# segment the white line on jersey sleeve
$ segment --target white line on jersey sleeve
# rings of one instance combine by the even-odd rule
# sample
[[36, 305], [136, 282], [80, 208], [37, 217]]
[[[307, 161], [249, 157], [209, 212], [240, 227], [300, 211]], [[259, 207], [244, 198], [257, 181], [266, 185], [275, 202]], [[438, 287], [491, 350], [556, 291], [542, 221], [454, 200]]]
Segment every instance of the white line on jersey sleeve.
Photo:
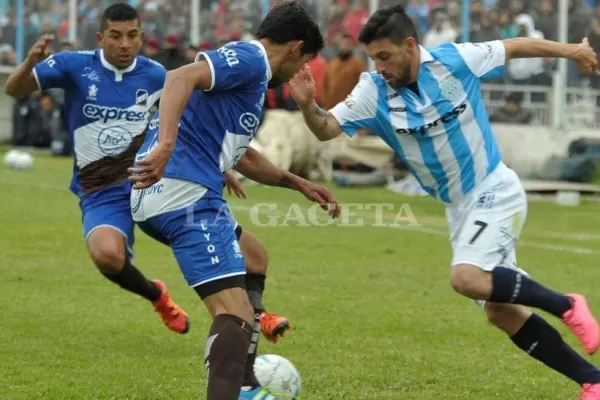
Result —
[[210, 91], [214, 88], [215, 84], [215, 79], [216, 79], [214, 66], [211, 59], [210, 58], [205, 52], [199, 52], [196, 57], [195, 62], [201, 61], [201, 56], [208, 64], [210, 69], [211, 75], [211, 84], [209, 88], [205, 90], [206, 92]]
[[459, 53], [473, 74], [480, 78], [498, 68], [504, 67], [506, 63], [506, 53], [504, 45], [501, 40], [492, 41], [479, 43], [468, 43], [454, 44], [456, 47]]
[[359, 81], [345, 101], [341, 102], [332, 108], [330, 112], [336, 119], [344, 131], [351, 136], [355, 134], [358, 129], [363, 128], [364, 122], [376, 118], [377, 109], [378, 89], [370, 73], [363, 72], [360, 77]]

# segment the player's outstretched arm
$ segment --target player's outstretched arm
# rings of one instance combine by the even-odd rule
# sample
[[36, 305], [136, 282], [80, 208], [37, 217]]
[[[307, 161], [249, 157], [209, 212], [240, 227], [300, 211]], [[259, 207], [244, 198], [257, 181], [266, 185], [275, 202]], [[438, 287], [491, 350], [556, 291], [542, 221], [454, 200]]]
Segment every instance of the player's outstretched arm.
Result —
[[9, 76], [5, 84], [5, 91], [7, 95], [17, 98], [27, 95], [39, 89], [38, 84], [33, 72], [35, 65], [39, 62], [47, 58], [50, 54], [47, 47], [54, 39], [53, 35], [43, 35], [33, 46], [30, 50], [26, 58]]
[[211, 88], [212, 82], [212, 76], [210, 68], [206, 61], [198, 61], [167, 73], [160, 101], [159, 110], [160, 121], [159, 126], [159, 138], [157, 147], [142, 160], [137, 162], [138, 166], [129, 168], [128, 172], [133, 175], [128, 179], [134, 183], [134, 189], [144, 189], [150, 187], [161, 179], [165, 168], [173, 152], [177, 138], [179, 121], [186, 105], [195, 89], [207, 90]]
[[327, 188], [313, 183], [296, 175], [278, 168], [264, 157], [256, 150], [250, 147], [234, 169], [246, 177], [252, 180], [266, 185], [283, 187], [299, 191], [308, 199], [319, 204], [323, 210], [328, 210], [330, 215], [335, 218], [339, 216], [340, 212], [339, 204], [333, 195]]
[[309, 68], [305, 66], [289, 82], [291, 93], [302, 112], [306, 123], [309, 128], [319, 140], [324, 141], [333, 139], [340, 135], [343, 131], [337, 119], [330, 113], [324, 110], [318, 106], [315, 100], [315, 96], [316, 90], [315, 83]]
[[575, 44], [561, 43], [542, 39], [524, 38], [515, 38], [503, 40], [506, 53], [506, 61], [517, 58], [565, 58], [575, 61], [583, 72], [590, 73], [597, 73], [597, 58], [595, 53], [589, 44], [587, 37], [580, 44]]

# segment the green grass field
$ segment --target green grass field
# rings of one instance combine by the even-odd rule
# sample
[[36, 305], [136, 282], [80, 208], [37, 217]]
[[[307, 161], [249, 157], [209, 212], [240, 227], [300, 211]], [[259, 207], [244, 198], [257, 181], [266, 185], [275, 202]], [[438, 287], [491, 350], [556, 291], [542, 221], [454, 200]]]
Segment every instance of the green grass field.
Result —
[[[249, 211], [255, 203], [274, 203], [278, 208], [272, 216], [282, 222], [291, 203], [309, 206], [299, 194], [279, 189], [251, 186], [248, 200], [231, 200], [237, 220], [260, 237], [270, 250], [271, 262], [265, 301], [268, 308], [289, 317], [296, 326], [278, 346], [261, 341], [260, 353], [278, 353], [293, 361], [304, 379], [302, 400], [357, 399], [573, 399], [579, 387], [527, 357], [487, 323], [483, 313], [474, 303], [455, 294], [448, 283], [450, 253], [442, 207], [429, 199], [401, 197], [381, 189], [336, 189], [337, 198], [344, 203], [382, 203], [409, 206], [420, 226], [415, 229], [374, 227], [373, 212], [354, 211], [368, 226], [301, 227], [288, 219], [288, 227], [253, 227]], [[189, 335], [180, 336], [166, 330], [149, 304], [105, 281], [88, 260], [82, 237], [78, 201], [67, 189], [71, 168], [71, 160], [37, 156], [35, 170], [17, 173], [0, 167], [0, 295], [0, 400], [53, 399], [183, 400], [204, 398], [205, 379], [202, 358], [210, 320], [195, 292], [188, 289], [169, 250], [138, 232], [135, 263], [150, 277], [159, 277], [167, 283], [175, 299], [188, 311], [193, 321]], [[600, 245], [600, 204], [585, 204], [578, 208], [562, 208], [548, 203], [532, 203], [519, 252], [519, 264], [543, 283], [562, 291], [578, 291], [588, 295], [593, 308], [600, 310]], [[567, 330], [555, 319], [554, 323], [564, 334]], [[565, 336], [571, 345], [577, 343], [571, 335]], [[384, 218], [394, 220], [394, 210]], [[270, 215], [262, 214], [258, 216], [264, 222]]]

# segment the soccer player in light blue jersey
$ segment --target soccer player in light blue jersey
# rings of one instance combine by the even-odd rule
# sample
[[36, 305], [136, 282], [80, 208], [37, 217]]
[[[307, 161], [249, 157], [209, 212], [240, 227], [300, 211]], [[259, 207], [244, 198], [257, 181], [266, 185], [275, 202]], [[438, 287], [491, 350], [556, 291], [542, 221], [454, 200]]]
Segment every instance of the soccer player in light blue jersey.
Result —
[[323, 39], [316, 23], [311, 19], [306, 10], [295, 2], [286, 2], [272, 9], [258, 28], [255, 41], [239, 41], [229, 43], [215, 51], [200, 52], [194, 63], [168, 73], [158, 113], [150, 124], [146, 139], [137, 156], [131, 179], [135, 183], [131, 198], [133, 217], [141, 229], [158, 241], [170, 246], [188, 284], [197, 292], [213, 318], [205, 353], [205, 359], [208, 376], [207, 400], [265, 399], [274, 397], [260, 387], [253, 374], [258, 326], [246, 289], [246, 268], [240, 244], [236, 238], [235, 223], [223, 198], [224, 173], [234, 168], [249, 178], [264, 184], [285, 187], [297, 190], [326, 209], [336, 200], [325, 188], [278, 169], [249, 146], [258, 129], [267, 87], [284, 83], [323, 48]]
[[131, 187], [127, 171], [144, 139], [151, 109], [160, 97], [166, 74], [165, 68], [158, 63], [138, 55], [144, 37], [137, 11], [127, 4], [117, 3], [107, 8], [102, 17], [97, 35], [99, 48], [94, 50], [61, 52], [49, 57], [48, 47], [54, 38], [45, 34], [31, 49], [25, 61], [12, 72], [6, 83], [5, 90], [10, 96], [19, 97], [35, 91], [59, 88], [65, 91], [65, 109], [69, 136], [74, 152], [74, 163], [70, 189], [80, 200], [84, 236], [91, 259], [102, 274], [125, 290], [136, 294], [151, 302], [167, 327], [182, 335], [190, 329], [187, 314], [173, 302], [164, 283], [147, 279], [133, 264], [134, 226], [129, 203]]
[[579, 355], [565, 343], [558, 332], [540, 316], [531, 312], [526, 306], [541, 309], [561, 319], [579, 339], [588, 354], [594, 354], [600, 345], [600, 329], [583, 296], [576, 294], [560, 294], [542, 286], [517, 267], [515, 246], [525, 220], [527, 209], [526, 195], [518, 176], [503, 163], [488, 118], [480, 88], [480, 80], [501, 76], [505, 65], [510, 59], [532, 57], [560, 57], [574, 60], [586, 73], [596, 72], [596, 56], [586, 40], [580, 44], [564, 44], [536, 39], [522, 38], [482, 43], [446, 44], [428, 49], [419, 46], [414, 24], [401, 5], [379, 10], [369, 18], [359, 37], [376, 66], [376, 72], [364, 73], [349, 97], [329, 111], [322, 110], [314, 103], [315, 85], [309, 70], [305, 68], [290, 81], [293, 96], [301, 108], [308, 126], [320, 140], [331, 140], [344, 132], [352, 137], [359, 129], [366, 129], [380, 136], [403, 160], [427, 192], [445, 205], [453, 251], [451, 284], [458, 293], [475, 300], [484, 308], [491, 323], [506, 333], [517, 346], [533, 357], [582, 386], [581, 399], [600, 400], [600, 371]]

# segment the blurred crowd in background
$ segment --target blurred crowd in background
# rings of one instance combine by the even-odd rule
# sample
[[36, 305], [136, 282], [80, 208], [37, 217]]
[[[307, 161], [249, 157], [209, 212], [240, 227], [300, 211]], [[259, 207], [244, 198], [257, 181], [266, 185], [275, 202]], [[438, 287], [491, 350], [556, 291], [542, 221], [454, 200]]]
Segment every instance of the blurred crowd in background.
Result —
[[[174, 69], [192, 61], [199, 51], [217, 48], [228, 41], [252, 39], [265, 10], [278, 4], [280, 0], [200, 0], [200, 40], [192, 42], [190, 36], [190, 18], [191, 8], [189, 0], [130, 0], [129, 4], [138, 8], [146, 38], [141, 53], [161, 63], [168, 69]], [[304, 5], [319, 23], [326, 39], [326, 48], [310, 65], [317, 84], [317, 100], [324, 108], [330, 108], [348, 95], [367, 66], [368, 60], [357, 42], [358, 35], [369, 14], [369, 0], [297, 0]], [[477, 42], [518, 37], [557, 39], [558, 13], [558, 0], [470, 0], [470, 41]], [[113, 2], [106, 0], [79, 0], [76, 42], [69, 42], [68, 2], [64, 0], [27, 0], [25, 13], [24, 42], [25, 54], [41, 34], [52, 33], [57, 38], [52, 51], [95, 48], [99, 19], [105, 7]], [[45, 147], [54, 142], [52, 138], [66, 136], [60, 92], [50, 92], [33, 94], [16, 102], [13, 115], [15, 144]], [[461, 20], [462, 0], [379, 0], [380, 7], [401, 3], [414, 20], [419, 30], [421, 45], [431, 47], [450, 41], [460, 42], [463, 34]], [[600, 5], [594, 0], [569, 0], [568, 41], [574, 43], [588, 37], [592, 46], [600, 51]], [[555, 60], [539, 59], [523, 59], [510, 61], [504, 77], [491, 83], [547, 87], [552, 84], [552, 75], [556, 67]], [[263, 142], [271, 146], [282, 146], [278, 133], [282, 130], [291, 131], [300, 121], [289, 117], [297, 109], [287, 87], [269, 91], [265, 105], [271, 112], [273, 127], [261, 130]], [[0, 65], [15, 65], [16, 15], [13, 0], [0, 0]], [[501, 98], [506, 100], [506, 105], [491, 114], [492, 121], [510, 123], [536, 123], [531, 112], [521, 107], [522, 95], [518, 91], [511, 93], [503, 93]], [[580, 75], [575, 65], [568, 64], [568, 86], [574, 87], [600, 88], [600, 78]], [[544, 103], [548, 100], [543, 95], [536, 95], [529, 100]], [[277, 111], [288, 112], [287, 118], [276, 118]], [[56, 152], [67, 151], [67, 147], [60, 147]]]

